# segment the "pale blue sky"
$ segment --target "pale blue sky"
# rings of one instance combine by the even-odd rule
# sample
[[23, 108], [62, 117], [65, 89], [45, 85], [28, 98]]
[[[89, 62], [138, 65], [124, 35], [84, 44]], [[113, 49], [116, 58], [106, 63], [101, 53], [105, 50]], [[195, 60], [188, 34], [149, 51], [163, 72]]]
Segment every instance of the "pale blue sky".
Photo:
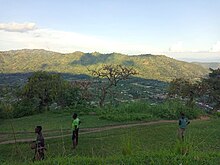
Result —
[[[77, 0], [65, 0], [61, 1], [55, 0], [0, 0], [0, 8], [1, 12], [0, 19], [0, 50], [18, 49], [25, 48], [42, 48], [61, 52], [84, 51], [99, 51], [103, 53], [113, 52], [114, 51], [129, 54], [152, 53], [166, 53], [178, 58], [192, 58], [187, 56], [187, 52], [210, 52], [220, 59], [220, 53], [215, 54], [220, 51], [220, 0]], [[181, 53], [181, 57], [173, 55], [174, 52], [186, 52], [185, 56]]]

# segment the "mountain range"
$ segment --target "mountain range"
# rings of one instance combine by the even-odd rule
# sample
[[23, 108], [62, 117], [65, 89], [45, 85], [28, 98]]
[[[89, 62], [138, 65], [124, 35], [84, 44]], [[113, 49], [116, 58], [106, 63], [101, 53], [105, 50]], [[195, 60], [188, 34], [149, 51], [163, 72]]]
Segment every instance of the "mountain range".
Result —
[[67, 53], [65, 54], [56, 52], [48, 51], [41, 49], [21, 49], [23, 50], [0, 51], [0, 73], [8, 74], [13, 73], [25, 73], [32, 72], [40, 70], [52, 72], [66, 73], [77, 74], [86, 74], [90, 75], [88, 69], [95, 69], [99, 66], [105, 64], [118, 64], [123, 65], [128, 67], [132, 67], [139, 72], [138, 77], [149, 79], [153, 79], [165, 81], [169, 81], [175, 78], [179, 78], [181, 77], [190, 79], [199, 78], [208, 74], [209, 73], [209, 69], [197, 63], [190, 63], [173, 59], [168, 57], [164, 55], [153, 55], [149, 54], [135, 55], [126, 55], [118, 53], [101, 54], [100, 52], [86, 53], [81, 52]]

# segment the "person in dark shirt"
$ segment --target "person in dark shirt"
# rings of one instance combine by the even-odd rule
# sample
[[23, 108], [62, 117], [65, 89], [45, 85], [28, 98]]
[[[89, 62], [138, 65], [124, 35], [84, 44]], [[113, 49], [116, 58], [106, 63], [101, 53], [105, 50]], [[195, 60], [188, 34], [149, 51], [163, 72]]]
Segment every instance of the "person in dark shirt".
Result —
[[35, 143], [35, 147], [36, 145], [35, 149], [35, 153], [34, 160], [43, 160], [44, 158], [44, 153], [45, 147], [44, 138], [42, 134], [42, 127], [40, 126], [36, 126], [35, 131], [36, 134], [37, 132], [37, 137]]
[[179, 119], [179, 137], [183, 140], [184, 140], [184, 136], [185, 132], [187, 126], [190, 122], [186, 116], [185, 118], [185, 114], [182, 112], [179, 114], [181, 115]]

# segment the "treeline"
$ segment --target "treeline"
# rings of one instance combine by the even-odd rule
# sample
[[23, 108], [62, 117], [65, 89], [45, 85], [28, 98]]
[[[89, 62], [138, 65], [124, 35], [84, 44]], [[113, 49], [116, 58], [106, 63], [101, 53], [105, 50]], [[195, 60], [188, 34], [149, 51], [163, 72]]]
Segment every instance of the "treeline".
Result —
[[220, 110], [220, 68], [216, 69], [210, 69], [211, 72], [208, 77], [203, 78], [199, 81], [191, 81], [188, 79], [179, 78], [175, 79], [170, 83], [169, 92], [169, 96], [172, 97], [178, 97], [182, 99], [185, 99], [187, 104], [190, 106], [192, 106], [199, 102], [200, 105], [208, 109], [213, 110], [215, 111]]
[[52, 108], [59, 108], [59, 106], [63, 107], [76, 106], [79, 104], [84, 104], [85, 100], [80, 93], [80, 89], [76, 86], [75, 86], [69, 81], [63, 79], [60, 74], [50, 73], [40, 71], [36, 72], [29, 77], [27, 83], [22, 86], [12, 86], [14, 87], [6, 86], [1, 88], [1, 93], [2, 97], [0, 104], [0, 117], [2, 118], [14, 116], [12, 117], [19, 117], [33, 114], [42, 112], [48, 110]]
[[94, 77], [93, 81], [68, 81], [63, 79], [60, 74], [54, 73], [50, 73], [43, 71], [39, 71], [34, 73], [28, 78], [27, 83], [22, 86], [12, 87], [11, 86], [1, 87], [0, 90], [1, 95], [0, 96], [0, 118], [17, 117], [25, 116], [43, 112], [49, 110], [62, 108], [75, 108], [79, 106], [83, 106], [84, 107], [92, 104], [92, 100], [94, 101], [95, 96], [97, 103], [100, 107], [104, 106], [106, 99], [111, 92], [113, 87], [118, 85], [119, 81], [128, 79], [131, 76], [138, 73], [132, 68], [125, 67], [120, 65], [103, 65], [102, 67], [90, 71]]
[[[85, 80], [73, 81], [68, 81], [62, 78], [61, 74], [55, 73], [50, 73], [43, 71], [39, 71], [32, 74], [24, 85], [14, 86], [4, 86], [0, 87], [0, 118], [20, 117], [40, 113], [51, 110], [76, 109], [84, 108], [83, 109], [91, 108], [95, 106], [104, 107], [107, 102], [111, 105], [118, 106], [120, 103], [115, 105], [115, 96], [119, 93], [121, 94], [127, 91], [120, 91], [120, 85], [125, 85], [118, 82], [129, 81], [126, 79], [139, 73], [134, 68], [118, 65], [104, 65], [101, 67], [90, 71], [93, 76], [92, 81]], [[216, 110], [220, 109], [220, 69], [212, 70], [207, 78], [203, 78], [199, 81], [192, 81], [180, 78], [175, 79], [170, 83], [168, 97], [163, 97], [166, 95], [162, 95], [162, 100], [167, 99], [177, 98], [186, 103], [187, 106], [193, 109], [196, 104], [212, 107], [210, 111]], [[135, 99], [137, 92], [132, 95], [127, 93], [126, 95]], [[140, 83], [131, 83], [135, 86], [144, 86]], [[151, 94], [155, 96], [155, 93]]]

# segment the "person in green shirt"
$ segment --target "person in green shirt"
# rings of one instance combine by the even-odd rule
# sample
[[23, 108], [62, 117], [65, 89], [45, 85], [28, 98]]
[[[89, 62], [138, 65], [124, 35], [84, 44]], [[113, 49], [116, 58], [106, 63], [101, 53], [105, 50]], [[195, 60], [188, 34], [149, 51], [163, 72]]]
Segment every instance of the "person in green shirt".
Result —
[[181, 115], [179, 119], [179, 136], [183, 141], [184, 139], [184, 134], [187, 126], [190, 122], [186, 116], [185, 118], [185, 114], [182, 112], [179, 114]]
[[78, 144], [78, 140], [79, 126], [81, 122], [79, 118], [78, 118], [76, 113], [74, 113], [72, 117], [73, 118], [72, 125], [72, 135], [73, 149], [75, 149]]

